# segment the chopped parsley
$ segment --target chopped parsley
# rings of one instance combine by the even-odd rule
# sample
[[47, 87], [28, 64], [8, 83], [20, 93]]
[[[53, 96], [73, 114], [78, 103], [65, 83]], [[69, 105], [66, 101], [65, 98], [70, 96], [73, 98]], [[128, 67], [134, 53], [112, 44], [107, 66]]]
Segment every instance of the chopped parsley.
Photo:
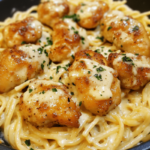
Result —
[[78, 34], [78, 31], [74, 31], [74, 34]]
[[32, 148], [30, 148], [30, 150], [35, 150]]
[[50, 77], [51, 81], [53, 78], [51, 75]]
[[84, 42], [85, 38], [81, 36], [81, 37], [82, 44], [86, 44]]
[[107, 30], [108, 32], [111, 28], [112, 30], [112, 26], [109, 26]]
[[41, 43], [41, 40], [39, 40], [39, 43]]
[[106, 70], [105, 69], [101, 67], [100, 67], [96, 69], [97, 72], [101, 72]]
[[100, 53], [100, 49], [96, 49], [94, 52]]
[[42, 62], [41, 67], [43, 71], [44, 69], [44, 64]]
[[52, 88], [53, 93], [54, 92], [57, 92], [57, 89], [56, 88]]
[[120, 46], [123, 47], [123, 45]]
[[45, 46], [52, 45], [53, 44], [52, 39], [51, 41], [49, 37], [46, 38], [47, 42], [47, 45]]
[[86, 53], [87, 56], [91, 57], [89, 53]]
[[92, 72], [88, 71], [88, 75], [89, 74]]
[[40, 54], [42, 54], [43, 50], [44, 49], [40, 47], [41, 48], [38, 48], [39, 55]]
[[26, 43], [27, 42], [23, 41], [22, 40], [21, 45], [26, 44]]
[[72, 83], [72, 85], [76, 86], [75, 83]]
[[25, 143], [28, 147], [29, 146], [31, 145], [30, 140], [26, 140]]
[[102, 78], [101, 74], [98, 75], [98, 74], [93, 75], [99, 80], [103, 79]]
[[109, 49], [108, 52], [112, 52], [113, 51]]
[[75, 30], [75, 28], [73, 27], [70, 28], [73, 30]]
[[75, 59], [75, 56], [73, 55], [70, 56], [74, 59]]
[[137, 26], [134, 26], [133, 31], [138, 31], [139, 30], [139, 26], [135, 25]]
[[63, 69], [67, 71], [68, 69], [66, 67], [62, 67]]
[[122, 57], [123, 62], [132, 62], [132, 59], [126, 56]]
[[134, 54], [138, 56], [140, 54], [136, 53]]
[[96, 68], [98, 66], [94, 65], [93, 68]]
[[48, 57], [48, 54], [46, 50], [44, 50], [45, 55]]
[[103, 36], [101, 37], [97, 36], [96, 39], [98, 39], [102, 41], [103, 42], [104, 41], [104, 37]]
[[42, 91], [42, 94], [45, 94], [45, 91]]
[[56, 75], [58, 73], [60, 68], [61, 68], [61, 66], [57, 66], [56, 71]]
[[66, 67], [70, 67], [72, 65], [70, 63], [66, 65]]
[[63, 18], [63, 19], [68, 18], [73, 19], [73, 21], [78, 22], [80, 21], [79, 15], [75, 14], [71, 15], [65, 15]]
[[69, 93], [72, 95], [74, 95], [74, 92]]
[[79, 104], [80, 107], [82, 105], [82, 101], [80, 101]]
[[34, 90], [31, 89], [29, 89], [29, 93], [30, 93]]
[[83, 10], [81, 10], [79, 11], [83, 13]]

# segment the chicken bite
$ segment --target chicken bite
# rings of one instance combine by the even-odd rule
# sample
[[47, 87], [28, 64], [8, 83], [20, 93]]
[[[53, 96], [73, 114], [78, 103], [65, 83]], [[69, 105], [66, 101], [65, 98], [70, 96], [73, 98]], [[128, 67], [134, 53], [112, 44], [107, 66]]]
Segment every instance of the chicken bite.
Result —
[[97, 27], [99, 23], [101, 18], [103, 17], [104, 13], [108, 11], [109, 9], [108, 5], [105, 2], [101, 1], [93, 0], [95, 1], [86, 1], [82, 3], [77, 6], [75, 12], [78, 17], [79, 15], [80, 21], [78, 23], [80, 26], [87, 29], [91, 29]]
[[30, 45], [32, 44], [28, 45], [18, 46], [12, 49], [6, 49], [0, 53], [0, 93], [7, 92], [12, 89], [16, 86], [19, 85], [24, 82], [28, 79], [30, 79], [34, 78], [37, 74], [42, 73], [43, 73], [46, 68], [47, 68], [47, 64], [49, 64], [49, 60], [47, 52], [43, 50], [42, 49], [40, 46], [36, 45]]
[[126, 54], [111, 53], [109, 56], [108, 61], [110, 66], [115, 69], [118, 73], [118, 76], [121, 82], [121, 86], [124, 88], [128, 89], [137, 90], [144, 86], [149, 80], [150, 82], [150, 58], [145, 56], [142, 56], [137, 54], [125, 53]]
[[59, 21], [59, 22], [55, 24], [54, 30], [52, 35], [53, 43], [53, 44], [50, 50], [49, 58], [54, 62], [62, 62], [66, 60], [70, 61], [71, 63], [74, 59], [74, 56], [76, 52], [80, 51], [82, 49], [88, 48], [89, 44], [87, 37], [86, 31], [82, 28], [80, 27], [74, 22], [70, 19], [66, 19], [63, 21]]
[[70, 127], [79, 127], [79, 123], [78, 120], [81, 115], [79, 106], [76, 106], [76, 103], [72, 100], [70, 95], [68, 94], [66, 86], [65, 86], [60, 83], [55, 82], [46, 80], [35, 80], [31, 82], [30, 82], [29, 86], [26, 92], [21, 96], [19, 105], [20, 111], [25, 121], [27, 121], [37, 126], [46, 126], [50, 127], [54, 125], [62, 125]]
[[4, 26], [3, 33], [4, 43], [4, 47], [12, 48], [13, 47], [16, 45], [18, 45], [26, 43], [35, 43], [40, 37], [41, 39], [42, 33], [42, 24], [33, 17], [28, 17], [24, 19], [25, 20], [15, 22], [10, 24], [5, 27]]
[[103, 36], [110, 42], [114, 42], [113, 43], [117, 48], [122, 50], [126, 52], [133, 53], [138, 53], [141, 55], [150, 56], [150, 43], [149, 38], [147, 34], [147, 32], [142, 24], [138, 21], [129, 16], [125, 16], [122, 12], [118, 11], [110, 11], [101, 21], [101, 28]]
[[55, 23], [58, 23], [56, 22], [65, 15], [67, 15], [69, 12], [69, 6], [67, 1], [65, 0], [49, 0], [51, 1], [46, 1], [42, 3], [38, 6], [38, 11], [37, 9], [38, 14], [38, 18], [42, 23], [47, 25], [51, 27], [53, 27]]
[[117, 80], [117, 75], [115, 71], [107, 66], [107, 60], [100, 54], [94, 52], [90, 50], [86, 50], [78, 52], [77, 52], [75, 56], [75, 60], [72, 65], [69, 69], [70, 91], [74, 91], [74, 95], [76, 96], [78, 100], [80, 105], [83, 104], [85, 108], [95, 114], [100, 115], [104, 115], [117, 106], [121, 101], [121, 96], [120, 83], [118, 79]]

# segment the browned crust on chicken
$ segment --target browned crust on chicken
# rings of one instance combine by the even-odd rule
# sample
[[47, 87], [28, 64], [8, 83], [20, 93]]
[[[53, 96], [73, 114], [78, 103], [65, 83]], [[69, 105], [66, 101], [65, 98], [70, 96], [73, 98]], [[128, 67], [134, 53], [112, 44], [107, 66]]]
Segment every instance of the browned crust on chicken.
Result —
[[[56, 22], [59, 21], [60, 18], [68, 14], [69, 12], [69, 6], [67, 2], [67, 1], [64, 0], [64, 1], [65, 2], [56, 4], [52, 1], [48, 2], [44, 2], [40, 4], [39, 4], [37, 12], [38, 12], [38, 19], [43, 23], [51, 27], [53, 27]], [[59, 11], [61, 12], [55, 10], [55, 11], [51, 9], [50, 10], [50, 5], [51, 7], [55, 7], [57, 8], [61, 6], [64, 7], [63, 11]]]
[[[116, 79], [117, 75], [115, 72], [113, 75], [113, 81], [111, 87], [111, 91], [113, 96], [108, 99], [101, 100], [97, 100], [91, 95], [89, 93], [91, 87], [90, 86], [90, 74], [80, 77], [80, 76], [76, 78], [74, 84], [76, 85], [75, 87], [77, 91], [78, 94], [75, 96], [80, 97], [82, 97], [82, 101], [85, 108], [95, 114], [100, 115], [105, 115], [109, 111], [115, 108], [121, 101], [121, 94], [120, 83], [118, 79], [117, 78]], [[76, 53], [75, 57], [75, 61], [78, 61], [83, 58], [84, 59], [88, 59], [93, 60], [103, 65], [107, 65], [107, 61], [101, 54], [94, 52], [90, 50], [85, 50], [77, 53]], [[69, 72], [74, 71], [80, 72], [83, 69], [87, 69], [87, 67], [85, 63], [80, 61], [79, 66], [78, 64], [75, 68], [73, 65], [69, 68]], [[88, 53], [88, 57], [87, 55]]]
[[[118, 58], [121, 54], [115, 53], [111, 53], [109, 56], [108, 60], [109, 64], [109, 66], [113, 68], [118, 72], [118, 76], [121, 82], [121, 86], [124, 88], [130, 89], [137, 90], [146, 84], [150, 79], [147, 75], [150, 73], [150, 68], [144, 67], [138, 67], [137, 69], [137, 73], [135, 76], [132, 70], [134, 66], [132, 64], [128, 64], [125, 62], [121, 61], [116, 64], [118, 65], [113, 65], [114, 60]], [[140, 55], [135, 58], [140, 60], [142, 56]], [[135, 83], [135, 79], [136, 80], [136, 84], [132, 84]]]
[[[109, 7], [105, 2], [101, 1], [96, 1], [99, 3], [100, 7], [96, 7], [98, 8], [92, 12], [91, 11], [92, 15], [87, 17], [83, 19], [80, 18], [80, 21], [77, 23], [82, 27], [87, 29], [91, 29], [97, 27], [99, 23], [101, 18], [103, 17], [104, 13], [108, 11], [109, 9]], [[83, 11], [83, 16], [84, 15], [87, 15], [85, 14], [84, 13], [84, 11], [80, 8], [85, 6], [82, 6], [82, 4], [80, 4], [76, 7], [75, 12], [76, 14], [78, 10], [82, 11]]]
[[[79, 51], [81, 48], [81, 46], [80, 42], [81, 38], [79, 34], [70, 34], [70, 31], [68, 30], [68, 26], [65, 22], [61, 21], [60, 21], [56, 24], [55, 25], [52, 37], [53, 37], [53, 44], [50, 50], [49, 58], [54, 62], [61, 62], [65, 60], [68, 60], [73, 61], [73, 59], [70, 55], [71, 51]], [[63, 26], [63, 28], [61, 27], [59, 26]]]
[[100, 64], [108, 66], [107, 65], [107, 61], [105, 57], [102, 57], [104, 56], [91, 50], [82, 50], [78, 52], [75, 54], [75, 60], [78, 61], [78, 60], [83, 58], [84, 59], [88, 59], [93, 60], [99, 63]]
[[[52, 103], [52, 106], [50, 103], [46, 102], [40, 102], [40, 99], [26, 103], [24, 101], [24, 95], [21, 96], [19, 106], [21, 113], [24, 119], [24, 120], [28, 121], [37, 126], [50, 126], [48, 127], [55, 125], [62, 125], [70, 127], [79, 127], [79, 123], [78, 120], [81, 115], [79, 106], [76, 106], [75, 102], [72, 101], [71, 97], [66, 90], [66, 86], [62, 85], [45, 85], [41, 83], [39, 87], [35, 88], [37, 89], [33, 91], [30, 96], [31, 97], [35, 94], [40, 93], [38, 92], [44, 91], [46, 92], [53, 89], [53, 88], [60, 89], [65, 93], [61, 96], [59, 98], [57, 101]], [[37, 121], [32, 121], [35, 120]]]
[[3, 47], [12, 47], [16, 45], [20, 45], [23, 42], [29, 43], [33, 43], [37, 41], [42, 35], [42, 26], [41, 26], [37, 29], [35, 31], [35, 28], [31, 27], [31, 23], [37, 20], [33, 17], [28, 17], [24, 19], [25, 20], [14, 22], [16, 23], [12, 23], [8, 25], [4, 28], [2, 34], [3, 32], [4, 40]]
[[[21, 78], [17, 75], [17, 71], [19, 71], [26, 67], [27, 71], [27, 79], [29, 79], [33, 78], [35, 74], [39, 72], [39, 70], [37, 68], [38, 62], [34, 62], [30, 63], [27, 61], [26, 60], [27, 57], [29, 57], [26, 53], [21, 50], [20, 51], [17, 47], [14, 49], [6, 49], [0, 53], [0, 63], [0, 93], [6, 92], [18, 85], [22, 83], [22, 78]], [[42, 71], [41, 69], [40, 71]]]

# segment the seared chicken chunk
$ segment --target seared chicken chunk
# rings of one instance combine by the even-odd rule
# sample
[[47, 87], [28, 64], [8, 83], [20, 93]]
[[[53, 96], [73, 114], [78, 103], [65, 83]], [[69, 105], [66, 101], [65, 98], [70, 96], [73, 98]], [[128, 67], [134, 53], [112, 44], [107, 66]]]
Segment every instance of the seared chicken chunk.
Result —
[[150, 43], [149, 38], [146, 31], [144, 27], [141, 23], [129, 16], [125, 16], [122, 12], [118, 11], [112, 11], [109, 13], [102, 19], [101, 24], [102, 33], [105, 38], [110, 42], [114, 42], [113, 43], [117, 48], [130, 53], [138, 53], [141, 55], [150, 56]]
[[52, 0], [45, 2], [41, 3], [38, 7], [38, 17], [41, 22], [51, 27], [53, 27], [56, 22], [59, 21], [60, 18], [69, 13], [69, 6], [66, 0]]
[[60, 83], [44, 80], [35, 80], [30, 83], [28, 88], [26, 92], [21, 96], [20, 100], [21, 100], [19, 105], [20, 109], [20, 111], [24, 119], [25, 120], [37, 126], [43, 126], [45, 125], [50, 127], [54, 125], [64, 125], [70, 127], [79, 127], [79, 123], [78, 120], [80, 116], [81, 115], [79, 106], [76, 106], [76, 103], [72, 100], [70, 95], [68, 94], [66, 86], [65, 86]]
[[16, 23], [12, 23], [6, 26], [3, 31], [4, 43], [5, 44], [4, 47], [12, 48], [13, 47], [16, 45], [19, 45], [23, 43], [33, 43], [37, 41], [42, 35], [42, 26], [40, 22], [38, 21], [33, 17], [28, 17], [24, 19], [25, 20], [14, 22]]
[[90, 50], [86, 50], [78, 52], [77, 52], [75, 56], [75, 60], [72, 65], [69, 69], [70, 89], [70, 91], [74, 91], [74, 95], [76, 96], [78, 100], [80, 105], [81, 105], [81, 101], [85, 108], [95, 114], [101, 115], [105, 115], [106, 113], [114, 108], [119, 104], [121, 100], [121, 96], [120, 83], [118, 79], [117, 80], [117, 75], [115, 71], [107, 66], [107, 62], [105, 58], [100, 54], [94, 52]]
[[65, 60], [73, 61], [75, 53], [79, 51], [88, 47], [89, 45], [86, 32], [83, 28], [81, 28], [75, 23], [70, 19], [66, 19], [63, 21], [61, 21], [55, 24], [54, 31], [52, 35], [53, 43], [52, 47], [51, 47], [49, 56], [52, 61], [55, 62], [61, 62]]
[[16, 86], [19, 85], [24, 82], [28, 79], [34, 78], [37, 75], [35, 74], [41, 73], [46, 69], [47, 65], [49, 62], [48, 54], [44, 53], [44, 50], [42, 53], [42, 48], [39, 46], [29, 44], [31, 45], [28, 45], [18, 46], [12, 49], [6, 49], [0, 53], [0, 93], [6, 92], [12, 89]]
[[75, 12], [78, 17], [79, 15], [80, 21], [78, 23], [80, 26], [85, 28], [90, 29], [95, 28], [99, 23], [101, 18], [103, 17], [104, 13], [108, 11], [109, 9], [108, 5], [105, 2], [101, 1], [93, 0], [95, 1], [85, 1], [85, 2], [78, 5]]
[[140, 56], [142, 55], [128, 53], [124, 54], [113, 53], [109, 55], [109, 60], [108, 58], [109, 64], [109, 66], [113, 67], [118, 73], [118, 76], [121, 82], [121, 86], [124, 88], [128, 89], [137, 90], [141, 87], [145, 85], [149, 80], [150, 82], [150, 58], [145, 56]]

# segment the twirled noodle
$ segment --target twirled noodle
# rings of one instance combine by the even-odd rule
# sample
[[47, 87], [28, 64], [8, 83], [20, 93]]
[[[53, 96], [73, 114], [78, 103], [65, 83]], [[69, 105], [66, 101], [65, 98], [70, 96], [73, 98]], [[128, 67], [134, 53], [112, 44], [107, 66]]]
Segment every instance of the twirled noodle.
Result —
[[[106, 116], [102, 116], [94, 115], [90, 112], [86, 110], [82, 109], [82, 115], [79, 120], [80, 126], [79, 128], [59, 127], [53, 127], [49, 128], [45, 127], [36, 127], [29, 123], [24, 121], [19, 111], [18, 104], [20, 99], [19, 98], [22, 93], [22, 89], [29, 85], [30, 80], [29, 80], [7, 93], [0, 95], [0, 125], [4, 130], [4, 134], [5, 138], [15, 149], [26, 150], [32, 147], [35, 150], [78, 150], [86, 149], [87, 150], [107, 149], [118, 150], [124, 150], [132, 147], [136, 145], [141, 141], [146, 141], [150, 140], [150, 97], [149, 90], [150, 92], [150, 82], [142, 89], [138, 91], [130, 92], [128, 91], [124, 94], [122, 90], [122, 95], [126, 95], [126, 97], [122, 97], [122, 100], [119, 106], [118, 106], [113, 110], [109, 112]], [[129, 7], [125, 5], [126, 1], [116, 2], [112, 0], [102, 0], [109, 5], [112, 10], [119, 10], [123, 12], [127, 15], [131, 15], [132, 17], [136, 19], [143, 24], [148, 33], [150, 33], [150, 28], [148, 25], [150, 21], [147, 16], [150, 15], [150, 12], [141, 13], [138, 11], [132, 11]], [[33, 16], [38, 19], [37, 12], [37, 6], [33, 6], [28, 10], [24, 12], [16, 12], [12, 18], [7, 18], [4, 22], [0, 22], [0, 47], [3, 40], [3, 36], [1, 32], [5, 26], [9, 24], [18, 20], [21, 20], [29, 16]], [[87, 33], [90, 40], [91, 49], [95, 50], [95, 47], [105, 46], [106, 44], [109, 48], [107, 49], [115, 50], [112, 45], [108, 45], [103, 41], [96, 39], [97, 36], [101, 36], [100, 28], [99, 26], [94, 30], [88, 30]], [[63, 76], [67, 72], [63, 69], [60, 69], [58, 74], [56, 74], [56, 69], [58, 65], [65, 66], [69, 62], [65, 62], [57, 64], [52, 63], [51, 67], [47, 73], [43, 75], [38, 76], [39, 79], [47, 79], [51, 76], [53, 77], [53, 81], [59, 82], [59, 78]], [[77, 4], [82, 2], [82, 0], [68, 0], [72, 5], [76, 6]], [[52, 30], [46, 26], [43, 25], [43, 31], [48, 32], [51, 36]], [[25, 140], [31, 140], [31, 146], [27, 146], [25, 143]], [[61, 79], [65, 83], [66, 79]], [[1, 47], [0, 50], [4, 50]]]

